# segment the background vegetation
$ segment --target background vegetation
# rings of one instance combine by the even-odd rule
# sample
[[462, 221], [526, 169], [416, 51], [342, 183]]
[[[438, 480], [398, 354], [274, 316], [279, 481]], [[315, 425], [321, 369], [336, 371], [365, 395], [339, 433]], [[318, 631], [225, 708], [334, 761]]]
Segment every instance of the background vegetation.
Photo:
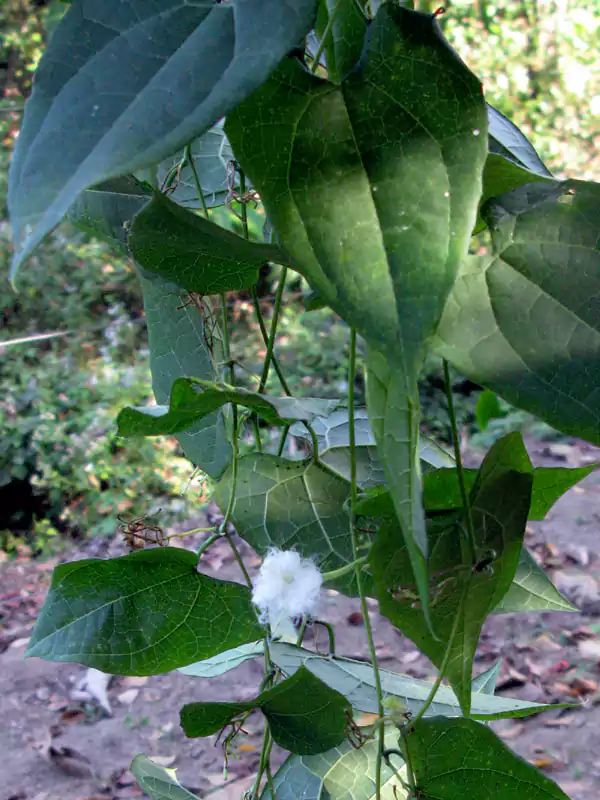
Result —
[[[189, 468], [173, 441], [144, 440], [121, 442], [114, 433], [114, 419], [120, 406], [145, 404], [151, 396], [141, 298], [133, 271], [106, 246], [63, 224], [45, 243], [22, 272], [20, 295], [15, 295], [5, 278], [0, 287], [0, 550], [37, 552], [60, 544], [63, 535], [111, 534], [119, 525], [117, 517], [133, 518], [161, 510], [162, 525], [191, 514], [204, 490], [201, 479], [189, 484]], [[596, 57], [600, 23], [600, 0], [453, 0], [442, 20], [447, 35], [474, 72], [483, 80], [488, 100], [516, 122], [532, 140], [551, 170], [561, 177], [568, 175], [600, 180], [600, 63]], [[3, 0], [0, 9], [0, 264], [6, 277], [11, 249], [6, 203], [8, 165], [23, 105], [31, 89], [31, 78], [47, 40], [66, 5], [58, 0]], [[345, 393], [347, 330], [330, 310], [305, 311], [307, 288], [298, 280], [288, 285], [280, 327], [279, 354], [293, 392], [333, 397]], [[250, 297], [240, 293], [229, 311], [236, 321], [233, 345], [239, 376], [258, 371], [263, 355]], [[463, 396], [459, 414], [464, 432], [487, 442], [508, 428], [533, 426], [531, 418], [501, 402], [502, 416], [484, 432], [478, 431], [474, 414], [479, 388], [456, 375], [455, 389]], [[428, 362], [422, 390], [424, 425], [441, 438], [447, 438], [440, 366], [432, 359]], [[265, 274], [258, 289], [266, 311], [272, 301], [277, 274]], [[252, 216], [254, 236], [260, 234], [260, 208]], [[57, 337], [31, 341], [27, 338], [47, 333], [61, 333]], [[535, 432], [551, 436], [549, 429], [537, 425]]]

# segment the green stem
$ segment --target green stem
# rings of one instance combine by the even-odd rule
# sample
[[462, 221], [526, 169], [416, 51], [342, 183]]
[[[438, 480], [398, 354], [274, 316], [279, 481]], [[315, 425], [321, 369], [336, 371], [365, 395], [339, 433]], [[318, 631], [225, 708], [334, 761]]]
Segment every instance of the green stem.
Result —
[[458, 430], [454, 405], [448, 361], [443, 360], [444, 382], [450, 420], [456, 464], [458, 478], [462, 502], [466, 517], [467, 535], [467, 541], [473, 567], [477, 562], [477, 558], [475, 542], [475, 534], [469, 499], [465, 481], [462, 460]]
[[186, 161], [189, 162], [195, 184], [205, 217], [209, 220], [209, 212], [203, 192], [191, 150], [191, 145], [187, 144], [184, 153]]
[[313, 622], [314, 625], [319, 625], [323, 627], [327, 630], [329, 642], [329, 653], [331, 656], [335, 656], [336, 649], [335, 636], [333, 628], [331, 624], [322, 620], [315, 619]]
[[367, 554], [354, 561], [335, 570], [323, 573], [322, 576], [323, 582], [331, 581], [344, 576], [354, 571], [357, 566], [361, 566], [369, 561], [369, 555]]
[[284, 449], [289, 431], [291, 426], [290, 425], [286, 425], [282, 432], [279, 444], [277, 455], [279, 457], [281, 457]]
[[[374, 674], [374, 679], [378, 703], [378, 713], [380, 718], [384, 718], [383, 696], [372, 629], [368, 611], [361, 568], [358, 564], [359, 558], [358, 543], [356, 531], [357, 477], [356, 452], [355, 417], [356, 346], [356, 330], [352, 327], [350, 335], [350, 343], [348, 387], [348, 406], [350, 461], [350, 524], [349, 528], [355, 565], [356, 584], [360, 598], [362, 611], [370, 656]], [[376, 800], [381, 800], [381, 777], [384, 746], [385, 727], [381, 724], [379, 732], [379, 744], [376, 763], [376, 787], [375, 796]]]
[[265, 729], [261, 751], [257, 775], [250, 794], [253, 800], [258, 800], [260, 791], [260, 784], [268, 762], [272, 746], [272, 738], [270, 734], [270, 730], [266, 721], [265, 722]]
[[218, 532], [212, 535], [206, 539], [198, 549], [197, 552], [198, 558], [217, 540], [222, 538], [222, 534]]
[[[175, 538], [183, 538], [199, 533], [206, 533], [215, 532], [215, 526], [209, 528], [203, 527], [196, 528], [191, 530], [179, 533], [170, 534], [166, 539], [169, 540]], [[207, 543], [203, 543], [202, 547], [203, 545]]]
[[320, 58], [326, 46], [327, 40], [331, 32], [336, 19], [342, 5], [343, 0], [338, 0], [337, 4], [330, 16], [322, 36], [311, 67], [311, 71], [315, 73], [319, 66]]
[[[269, 334], [267, 331], [262, 313], [258, 296], [256, 286], [252, 286], [251, 292], [255, 314], [264, 344], [269, 352]], [[291, 396], [291, 392], [287, 383], [283, 375], [279, 364], [274, 352], [272, 352], [271, 361], [283, 389], [286, 395]], [[259, 379], [260, 384], [263, 379]]]
[[274, 357], [274, 348], [283, 294], [287, 277], [288, 267], [282, 267], [277, 291], [267, 345], [267, 350], [259, 387], [259, 393], [264, 392], [268, 378], [271, 362], [272, 362], [285, 393], [291, 397], [291, 393], [287, 384]]

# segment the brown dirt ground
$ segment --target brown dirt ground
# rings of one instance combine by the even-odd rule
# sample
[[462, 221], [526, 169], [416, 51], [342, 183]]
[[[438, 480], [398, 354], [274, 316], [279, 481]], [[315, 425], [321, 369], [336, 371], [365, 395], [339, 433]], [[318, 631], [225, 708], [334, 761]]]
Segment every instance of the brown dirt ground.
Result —
[[[222, 749], [211, 740], [186, 740], [178, 725], [178, 709], [189, 700], [243, 699], [254, 694], [262, 675], [261, 661], [250, 662], [210, 682], [176, 673], [148, 678], [114, 678], [108, 690], [114, 716], [107, 717], [91, 706], [72, 698], [73, 689], [86, 671], [82, 666], [23, 659], [28, 635], [47, 588], [53, 563], [11, 562], [0, 566], [0, 715], [0, 800], [118, 800], [143, 796], [126, 770], [134, 755], [142, 752], [176, 768], [179, 780], [201, 797], [223, 784]], [[527, 543], [563, 589], [583, 610], [582, 615], [558, 613], [498, 616], [486, 623], [475, 665], [478, 672], [503, 658], [499, 693], [542, 702], [584, 700], [582, 709], [548, 712], [526, 720], [498, 722], [495, 729], [513, 749], [545, 770], [575, 800], [600, 797], [600, 470], [563, 497], [543, 522], [530, 524]], [[361, 658], [366, 654], [365, 636], [357, 602], [328, 591], [322, 615], [335, 625], [338, 654]], [[372, 608], [381, 666], [422, 678], [432, 675], [430, 664]], [[209, 796], [223, 800], [240, 797], [250, 783], [260, 749], [260, 723], [251, 718], [236, 757], [230, 760], [228, 778], [233, 784]], [[578, 442], [557, 445], [528, 441], [530, 452], [536, 465], [571, 466], [600, 461], [600, 451]], [[203, 557], [206, 572], [238, 580], [237, 566], [220, 542]], [[123, 544], [115, 540], [88, 543], [67, 555], [67, 559], [121, 554]], [[73, 748], [90, 763], [50, 757], [66, 747]], [[246, 548], [249, 563], [255, 568], [259, 560]]]

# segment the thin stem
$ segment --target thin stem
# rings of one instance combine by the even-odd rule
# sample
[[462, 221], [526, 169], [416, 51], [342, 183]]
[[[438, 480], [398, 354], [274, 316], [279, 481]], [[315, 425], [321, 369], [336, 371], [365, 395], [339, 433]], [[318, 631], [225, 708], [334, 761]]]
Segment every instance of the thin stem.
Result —
[[331, 624], [322, 620], [315, 619], [313, 622], [314, 625], [319, 625], [323, 627], [327, 630], [329, 642], [329, 653], [331, 656], [335, 656], [336, 648], [335, 640], [335, 636], [333, 628]]
[[302, 643], [307, 629], [308, 621], [305, 616], [302, 620], [301, 626], [299, 631], [298, 636], [296, 643], [296, 647], [300, 647]]
[[[262, 313], [258, 296], [256, 286], [252, 286], [251, 292], [255, 313], [265, 347], [269, 350], [269, 334], [267, 331]], [[291, 396], [291, 392], [287, 383], [283, 375], [279, 364], [274, 352], [272, 352], [271, 361], [283, 389], [286, 395]], [[259, 385], [262, 381], [259, 378]]]
[[210, 533], [216, 530], [214, 526], [208, 528], [206, 527], [201, 527], [190, 530], [184, 532], [171, 534], [165, 538], [168, 540], [176, 538], [183, 538], [199, 533]]
[[282, 267], [277, 291], [267, 345], [267, 352], [263, 368], [259, 390], [260, 393], [264, 392], [268, 378], [270, 367], [272, 361], [284, 391], [289, 397], [291, 393], [288, 386], [280, 371], [278, 366], [275, 366], [274, 353], [274, 347], [281, 306], [287, 275], [288, 267]]
[[467, 542], [470, 552], [472, 564], [475, 565], [477, 561], [474, 526], [471, 511], [464, 475], [458, 430], [454, 405], [448, 361], [443, 360], [444, 382], [451, 427], [458, 479], [463, 507], [466, 517], [466, 524]]
[[187, 162], [189, 162], [193, 177], [204, 214], [207, 219], [209, 218], [209, 213], [208, 209], [201, 185], [193, 156], [191, 150], [191, 145], [187, 144], [184, 153]]
[[276, 793], [270, 763], [270, 758], [267, 762], [266, 767], [267, 783], [271, 796], [272, 800], [276, 800]]
[[279, 444], [277, 455], [279, 457], [281, 457], [284, 449], [289, 431], [291, 426], [290, 425], [286, 425], [282, 432]]
[[324, 582], [331, 581], [344, 576], [351, 572], [353, 572], [357, 566], [361, 566], [369, 561], [369, 555], [367, 554], [352, 562], [337, 569], [322, 574], [322, 578]]
[[269, 759], [272, 746], [272, 739], [267, 721], [265, 723], [265, 728], [259, 763], [259, 766], [256, 778], [250, 794], [253, 800], [259, 800], [260, 784]]
[[311, 71], [315, 73], [319, 66], [321, 56], [326, 46], [327, 40], [330, 34], [338, 14], [341, 8], [343, 0], [338, 0], [337, 4], [330, 17], [325, 28], [311, 67]]
[[[365, 593], [361, 567], [357, 563], [359, 559], [358, 542], [356, 532], [357, 476], [356, 452], [355, 417], [356, 344], [356, 330], [352, 327], [350, 335], [349, 373], [348, 382], [348, 405], [350, 460], [350, 532], [355, 570], [356, 583], [360, 599], [365, 628], [374, 675], [374, 679], [378, 702], [378, 713], [380, 718], [384, 718], [384, 711], [382, 690], [372, 629], [369, 616]], [[376, 763], [376, 800], [381, 800], [381, 776], [385, 734], [383, 724], [379, 730], [379, 744]]]
[[244, 200], [246, 193], [246, 179], [244, 171], [240, 168], [238, 168], [240, 179], [240, 194], [241, 198], [238, 202], [241, 207], [240, 211], [245, 240], [249, 240], [249, 232], [246, 202]]
[[205, 540], [200, 546], [197, 551], [198, 558], [216, 541], [222, 538], [222, 534], [218, 532], [212, 535]]

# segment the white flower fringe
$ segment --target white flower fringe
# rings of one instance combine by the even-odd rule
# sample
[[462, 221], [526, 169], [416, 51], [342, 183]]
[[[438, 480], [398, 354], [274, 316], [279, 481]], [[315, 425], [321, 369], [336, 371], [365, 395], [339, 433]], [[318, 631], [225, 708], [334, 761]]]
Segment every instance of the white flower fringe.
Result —
[[290, 632], [290, 620], [295, 617], [314, 615], [317, 609], [322, 583], [322, 576], [317, 566], [309, 559], [302, 558], [295, 550], [283, 551], [272, 547], [266, 555], [254, 584], [252, 599], [260, 613], [259, 618], [261, 623], [270, 625], [273, 636], [279, 636]]

